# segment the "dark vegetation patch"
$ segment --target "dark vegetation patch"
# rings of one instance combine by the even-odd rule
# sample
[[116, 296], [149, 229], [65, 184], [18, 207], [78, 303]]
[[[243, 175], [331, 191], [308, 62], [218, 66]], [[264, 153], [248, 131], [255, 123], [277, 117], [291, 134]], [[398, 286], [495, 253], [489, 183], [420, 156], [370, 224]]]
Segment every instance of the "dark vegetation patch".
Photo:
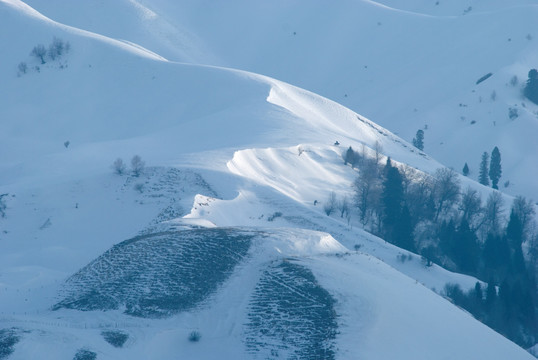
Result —
[[190, 342], [197, 342], [201, 339], [201, 335], [200, 332], [196, 331], [192, 331], [189, 335], [189, 338], [188, 338]]
[[113, 346], [119, 348], [123, 347], [124, 343], [126, 342], [128, 338], [128, 334], [122, 331], [116, 330], [105, 330], [107, 331], [102, 331], [101, 334], [105, 340], [106, 341]]
[[94, 360], [97, 358], [97, 354], [95, 352], [85, 349], [79, 349], [75, 355], [73, 359], [74, 360]]
[[192, 309], [216, 291], [218, 287], [230, 276], [234, 269], [246, 256], [255, 233], [228, 228], [200, 229], [161, 233], [139, 236], [116, 245], [68, 279], [64, 287], [61, 300], [52, 309], [66, 308], [86, 311], [95, 310], [116, 310], [124, 307], [126, 314], [143, 317], [161, 317]]
[[334, 342], [337, 332], [337, 316], [334, 309], [335, 301], [327, 291], [319, 285], [310, 270], [291, 261], [286, 260], [269, 268], [263, 273], [250, 302], [248, 318], [246, 344], [248, 352], [255, 358], [272, 359], [282, 358], [291, 359], [335, 359], [335, 346]]
[[17, 334], [16, 329], [0, 329], [0, 359], [7, 359], [8, 356], [14, 352], [14, 346], [19, 342], [20, 338]]

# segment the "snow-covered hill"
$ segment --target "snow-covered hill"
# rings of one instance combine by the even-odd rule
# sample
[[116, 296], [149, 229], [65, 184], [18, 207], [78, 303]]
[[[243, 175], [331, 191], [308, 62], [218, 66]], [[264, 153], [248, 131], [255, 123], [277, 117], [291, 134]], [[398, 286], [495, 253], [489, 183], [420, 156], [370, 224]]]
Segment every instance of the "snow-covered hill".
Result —
[[[404, 357], [429, 359], [433, 357], [523, 359], [532, 357], [437, 294], [448, 281], [472, 288], [477, 279], [422, 265], [419, 257], [388, 244], [339, 217], [327, 217], [318, 202], [323, 202], [330, 191], [349, 196], [356, 172], [342, 163], [341, 153], [348, 145], [373, 151], [376, 146], [396, 161], [430, 173], [442, 165], [381, 126], [331, 100], [272, 78], [244, 71], [271, 64], [267, 53], [229, 59], [241, 42], [226, 45], [224, 28], [190, 24], [197, 18], [207, 20], [219, 15], [263, 12], [285, 20], [280, 11], [296, 14], [298, 5], [276, 7], [236, 3], [195, 17], [199, 3], [152, 2], [121, 1], [63, 6], [62, 1], [27, 2], [43, 12], [44, 16], [18, 0], [1, 0], [0, 5], [0, 34], [0, 47], [4, 49], [0, 77], [0, 118], [4, 129], [0, 135], [0, 194], [6, 194], [6, 217], [0, 220], [0, 349], [13, 349], [10, 359], [68, 359], [85, 350], [96, 353], [98, 359], [195, 358], [334, 358], [339, 359]], [[48, 45], [55, 37], [70, 45], [69, 51], [44, 63], [28, 54], [38, 44]], [[128, 164], [133, 155], [140, 155], [147, 165], [141, 175], [115, 174], [110, 165], [119, 157]], [[129, 335], [123, 347], [115, 348], [101, 335], [106, 329]], [[252, 28], [252, 44], [256, 43], [264, 24], [249, 16], [244, 26]], [[372, 2], [359, 2], [357, 6], [408, 16]], [[204, 262], [211, 260], [222, 265], [221, 272], [210, 276]], [[299, 17], [307, 24], [308, 14], [316, 14], [325, 7], [320, 2]], [[202, 334], [198, 343], [187, 339], [193, 330]], [[162, 294], [172, 294], [173, 301], [154, 301]], [[240, 70], [198, 64], [232, 65]], [[196, 294], [177, 303], [179, 294]], [[297, 82], [293, 85], [307, 85], [297, 72]], [[222, 39], [208, 37], [218, 30]], [[399, 260], [402, 253], [409, 257], [407, 263]], [[185, 19], [173, 15], [184, 10]], [[327, 340], [322, 346], [312, 338]], [[175, 58], [192, 64], [168, 61]], [[26, 62], [26, 72], [17, 66]], [[318, 57], [314, 66], [324, 65]]]
[[[260, 3], [240, 0], [223, 3], [158, 0], [127, 0], [103, 3], [67, 4], [61, 1], [28, 0], [37, 9], [65, 23], [117, 38], [130, 40], [173, 60], [232, 67], [267, 75], [323, 95], [367, 116], [410, 142], [419, 128], [425, 130], [425, 150], [444, 164], [460, 172], [467, 161], [473, 178], [477, 180], [480, 158], [484, 151], [491, 152], [495, 145], [501, 150], [503, 165], [502, 186], [507, 182], [506, 192], [535, 199], [538, 188], [534, 180], [538, 169], [534, 160], [538, 130], [538, 106], [521, 96], [529, 69], [538, 67], [538, 36], [534, 24], [538, 9], [534, 0], [495, 1], [465, 0], [444, 1], [426, 0], [341, 1], [336, 4], [319, 1], [300, 2], [278, 1]], [[477, 80], [490, 72], [492, 77], [478, 85]], [[516, 119], [509, 118], [510, 107], [519, 113]]]

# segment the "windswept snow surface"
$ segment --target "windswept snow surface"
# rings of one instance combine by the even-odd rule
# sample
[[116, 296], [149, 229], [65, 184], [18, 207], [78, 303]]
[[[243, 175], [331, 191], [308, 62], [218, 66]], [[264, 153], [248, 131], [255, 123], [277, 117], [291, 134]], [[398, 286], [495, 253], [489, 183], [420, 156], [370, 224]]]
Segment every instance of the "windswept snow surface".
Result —
[[[503, 166], [502, 186], [508, 181], [505, 191], [513, 195], [524, 195], [536, 201], [538, 169], [534, 157], [538, 132], [538, 106], [523, 98], [522, 91], [529, 70], [538, 67], [538, 34], [535, 23], [538, 13], [538, 6], [534, 0], [491, 1], [477, 0], [346, 0], [335, 3], [319, 0], [304, 2], [281, 0], [266, 2], [235, 0], [218, 3], [205, 1], [150, 0], [79, 3], [73, 2], [29, 0], [30, 4], [50, 17], [81, 28], [140, 44], [170, 59], [237, 68], [270, 76], [323, 95], [367, 116], [410, 142], [419, 128], [425, 130], [425, 150], [442, 163], [459, 171], [467, 161], [473, 178], [477, 179], [481, 154], [498, 146], [502, 154]], [[519, 117], [509, 119], [509, 108], [517, 109]], [[489, 73], [493, 74], [488, 80], [476, 85], [477, 80]]]
[[[259, 4], [238, 2], [214, 6], [194, 17], [203, 2], [125, 1], [62, 5], [61, 1], [30, 1], [44, 16], [18, 0], [0, 0], [0, 34], [4, 65], [0, 69], [0, 117], [3, 126], [0, 135], [0, 191], [7, 206], [5, 218], [0, 218], [0, 332], [18, 339], [10, 359], [68, 359], [83, 348], [98, 354], [98, 359], [255, 358], [298, 356], [307, 358], [319, 353], [338, 359], [401, 357], [410, 359], [453, 358], [528, 359], [531, 355], [481, 324], [437, 294], [448, 281], [470, 289], [477, 279], [422, 265], [418, 256], [411, 254], [404, 264], [397, 257], [405, 252], [361, 230], [354, 221], [323, 214], [322, 205], [330, 191], [349, 197], [356, 172], [342, 163], [341, 154], [349, 145], [373, 154], [376, 143], [382, 147], [382, 155], [430, 173], [442, 165], [381, 126], [335, 102], [277, 80], [241, 70], [172, 62], [165, 59], [232, 65], [254, 71], [250, 64], [270, 65], [265, 74], [284, 67], [271, 54], [285, 54], [292, 46], [244, 57], [244, 63], [236, 62], [260, 37], [258, 30], [270, 21], [247, 16], [236, 31], [219, 23], [203, 28], [221, 11], [226, 21], [255, 10], [267, 19], [287, 19], [281, 13], [288, 11], [287, 26], [263, 30], [268, 44], [280, 43], [274, 34], [285, 32], [292, 42], [303, 35], [303, 27], [293, 34], [296, 16], [304, 26], [323, 14], [330, 15], [323, 3], [315, 2], [300, 16], [298, 3]], [[138, 277], [138, 270], [159, 268], [143, 251], [153, 238], [160, 257], [187, 264], [181, 250], [190, 243], [155, 235], [186, 231], [217, 232], [238, 227], [247, 232], [265, 234], [196, 301], [166, 312], [164, 320], [126, 315], [129, 284], [137, 288], [135, 302], [161, 290], [157, 279]], [[85, 285], [105, 292], [113, 306], [50, 310], [55, 305], [74, 298]], [[404, 19], [417, 17], [418, 10], [400, 3], [383, 4], [362, 1], [343, 4]], [[70, 50], [55, 60], [47, 58], [45, 64], [28, 54], [37, 43], [48, 46], [54, 37], [70, 43]], [[308, 85], [299, 76], [327, 65], [326, 58], [315, 57], [287, 70], [295, 84]], [[301, 327], [301, 313], [284, 300], [299, 301], [305, 291], [313, 310], [307, 327]], [[113, 348], [100, 333], [113, 328], [130, 335], [123, 348]], [[125, 239], [145, 239], [128, 242], [146, 260], [138, 263], [128, 250], [118, 255], [119, 265], [109, 261], [111, 252], [125, 249]], [[132, 281], [117, 287], [99, 282], [111, 268], [116, 280], [130, 274]], [[337, 37], [318, 28], [306, 43], [312, 50], [318, 38], [328, 43]], [[129, 160], [139, 154], [147, 165], [139, 176], [130, 172]], [[119, 157], [128, 165], [124, 175], [115, 174], [110, 165]], [[263, 298], [264, 292], [278, 292], [278, 285], [287, 290], [285, 300]], [[373, 87], [370, 96], [389, 110], [389, 102]], [[251, 26], [253, 31], [235, 39], [233, 45], [223, 40]], [[327, 343], [321, 347], [303, 334], [326, 337]], [[339, 80], [315, 83], [331, 92]], [[203, 335], [198, 343], [187, 340], [193, 330]], [[175, 280], [195, 279], [193, 289], [200, 280], [186, 272]], [[352, 15], [335, 6], [332, 10], [351, 19]], [[464, 180], [486, 195], [490, 190]], [[294, 61], [304, 60], [297, 52], [289, 53]], [[165, 255], [172, 247], [177, 250], [170, 259]], [[244, 49], [233, 58], [229, 56], [239, 47]], [[26, 73], [17, 65], [26, 62]], [[268, 314], [258, 313], [268, 305]], [[294, 325], [287, 333], [288, 320]]]

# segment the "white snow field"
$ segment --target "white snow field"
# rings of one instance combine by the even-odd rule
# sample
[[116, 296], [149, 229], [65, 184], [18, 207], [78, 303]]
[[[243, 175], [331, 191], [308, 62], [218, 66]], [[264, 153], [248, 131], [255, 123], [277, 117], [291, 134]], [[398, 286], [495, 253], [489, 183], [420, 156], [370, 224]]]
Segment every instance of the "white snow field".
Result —
[[[336, 3], [319, 0], [255, 2], [244, 0], [222, 2], [153, 0], [118, 0], [111, 2], [68, 2], [60, 0], [28, 0], [29, 4], [58, 21], [117, 39], [125, 39], [143, 46], [171, 60], [236, 68], [270, 76], [327, 97], [371, 119], [410, 142], [419, 128], [425, 131], [425, 150], [436, 159], [459, 172], [467, 161], [473, 179], [477, 180], [481, 154], [498, 146], [502, 155], [503, 173], [500, 184], [503, 191], [513, 195], [523, 195], [537, 201], [538, 184], [535, 180], [538, 169], [535, 159], [538, 130], [538, 106], [523, 97], [522, 92], [529, 70], [538, 67], [538, 34], [535, 23], [538, 12], [538, 4], [533, 0], [379, 0], [347, 0]], [[509, 108], [517, 110], [518, 118], [510, 119]], [[491, 77], [477, 85], [477, 80], [490, 73]]]
[[[425, 55], [386, 70], [373, 43], [392, 38], [386, 28], [411, 27], [418, 35], [432, 36], [425, 23], [452, 39], [454, 26], [470, 32], [468, 18], [504, 20], [507, 8], [499, 0], [487, 6], [478, 1], [464, 17], [455, 2], [424, 10], [429, 2], [345, 2], [329, 9], [323, 2], [258, 4], [250, 2], [209, 5], [203, 2], [141, 1], [80, 2], [0, 0], [0, 123], [0, 194], [6, 194], [6, 216], [0, 219], [0, 352], [0, 359], [69, 359], [95, 356], [99, 359], [212, 359], [303, 358], [336, 359], [454, 359], [459, 358], [532, 359], [532, 355], [485, 326], [438, 294], [448, 281], [470, 289], [477, 280], [433, 266], [425, 267], [414, 253], [403, 263], [397, 256], [409, 253], [363, 231], [356, 220], [324, 215], [321, 204], [332, 190], [339, 196], [351, 196], [355, 171], [343, 164], [341, 154], [349, 145], [374, 152], [377, 143], [395, 161], [431, 174], [442, 165], [390, 131], [338, 103], [266, 75], [313, 90], [366, 113], [409, 139], [418, 126], [428, 123], [426, 149], [445, 162], [444, 146], [434, 146], [438, 136], [482, 128], [484, 141], [451, 152], [478, 157], [502, 135], [495, 130], [517, 127], [525, 133], [521, 151], [500, 146], [509, 175], [519, 180], [506, 190], [530, 193], [536, 184], [519, 176], [534, 171], [522, 166], [531, 159], [535, 118], [529, 103], [516, 121], [482, 120], [475, 125], [440, 128], [447, 120], [433, 117], [433, 113], [458, 114], [448, 102], [439, 102], [437, 86], [426, 93], [399, 90], [407, 97], [394, 102], [397, 90], [383, 91], [389, 78], [402, 85], [418, 74], [417, 83], [436, 80], [437, 73], [418, 72], [431, 58]], [[480, 60], [456, 77], [449, 72], [462, 67], [451, 63], [445, 74], [452, 81], [446, 95], [459, 102], [480, 96], [471, 92], [476, 77], [505, 67], [508, 79], [513, 68], [508, 55], [492, 70], [479, 71]], [[71, 44], [68, 52], [43, 64], [29, 53], [38, 44], [49, 45], [55, 37]], [[464, 109], [477, 115], [511, 103], [518, 95], [510, 87], [497, 88], [498, 99], [484, 110], [479, 104]], [[195, 301], [165, 309], [155, 298], [155, 289], [173, 297], [177, 293], [199, 295]], [[196, 277], [206, 263], [219, 262], [221, 250], [198, 253], [223, 246], [230, 265], [200, 280]], [[372, 39], [363, 31], [353, 43], [339, 35], [344, 25], [353, 34], [366, 22], [385, 35]], [[220, 231], [234, 236], [253, 235], [241, 251], [217, 241]], [[104, 340], [104, 330], [128, 335], [121, 348]], [[139, 176], [132, 175], [128, 163], [137, 154], [147, 165]], [[530, 18], [535, 8], [522, 1], [509, 9]], [[329, 16], [342, 17], [329, 32], [315, 22]], [[119, 157], [127, 164], [126, 174], [115, 174], [111, 165]], [[531, 40], [515, 38], [515, 42], [532, 57]], [[474, 186], [485, 196], [490, 190], [463, 177], [464, 186]], [[428, 46], [439, 60], [451, 51]], [[522, 62], [518, 68], [520, 79], [530, 63]], [[194, 330], [202, 336], [197, 342], [188, 340]], [[82, 299], [103, 299], [84, 307]], [[324, 71], [329, 65], [339, 69], [331, 74]], [[176, 269], [195, 269], [187, 275]]]

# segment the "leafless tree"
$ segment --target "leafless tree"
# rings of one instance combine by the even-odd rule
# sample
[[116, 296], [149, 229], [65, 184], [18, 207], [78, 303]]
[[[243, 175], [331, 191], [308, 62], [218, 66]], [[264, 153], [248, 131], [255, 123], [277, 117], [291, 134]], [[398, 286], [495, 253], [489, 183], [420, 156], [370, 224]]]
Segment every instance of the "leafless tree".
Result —
[[501, 223], [503, 219], [502, 217], [504, 212], [503, 205], [504, 207], [504, 201], [500, 192], [496, 191], [492, 191], [488, 197], [485, 208], [484, 215], [484, 222], [487, 226], [486, 231], [488, 232], [492, 232], [496, 234], [500, 234]]
[[337, 202], [336, 195], [333, 191], [329, 195], [329, 196], [323, 207], [324, 211], [328, 217], [337, 207]]
[[453, 170], [446, 168], [439, 168], [434, 175], [434, 181], [433, 192], [436, 210], [434, 221], [437, 221], [440, 215], [447, 213], [458, 200], [460, 195], [460, 181], [457, 174]]
[[459, 207], [462, 214], [462, 218], [466, 220], [473, 230], [476, 230], [477, 226], [476, 222], [477, 220], [483, 212], [482, 203], [481, 197], [477, 191], [469, 187], [468, 187], [462, 195], [461, 201]]
[[338, 201], [337, 205], [338, 209], [340, 211], [340, 215], [342, 219], [343, 218], [345, 214], [349, 213], [349, 202], [347, 197], [345, 196], [344, 196]]
[[112, 167], [115, 173], [119, 175], [123, 175], [125, 173], [126, 167], [123, 160], [121, 158], [117, 158], [112, 165]]
[[37, 58], [41, 61], [41, 64], [45, 64], [45, 57], [47, 53], [47, 51], [44, 45], [40, 44], [37, 44], [32, 50], [30, 54], [31, 56], [35, 56]]
[[139, 155], [135, 155], [131, 160], [131, 168], [134, 176], [137, 177], [143, 172], [145, 166], [145, 162], [143, 161]]

